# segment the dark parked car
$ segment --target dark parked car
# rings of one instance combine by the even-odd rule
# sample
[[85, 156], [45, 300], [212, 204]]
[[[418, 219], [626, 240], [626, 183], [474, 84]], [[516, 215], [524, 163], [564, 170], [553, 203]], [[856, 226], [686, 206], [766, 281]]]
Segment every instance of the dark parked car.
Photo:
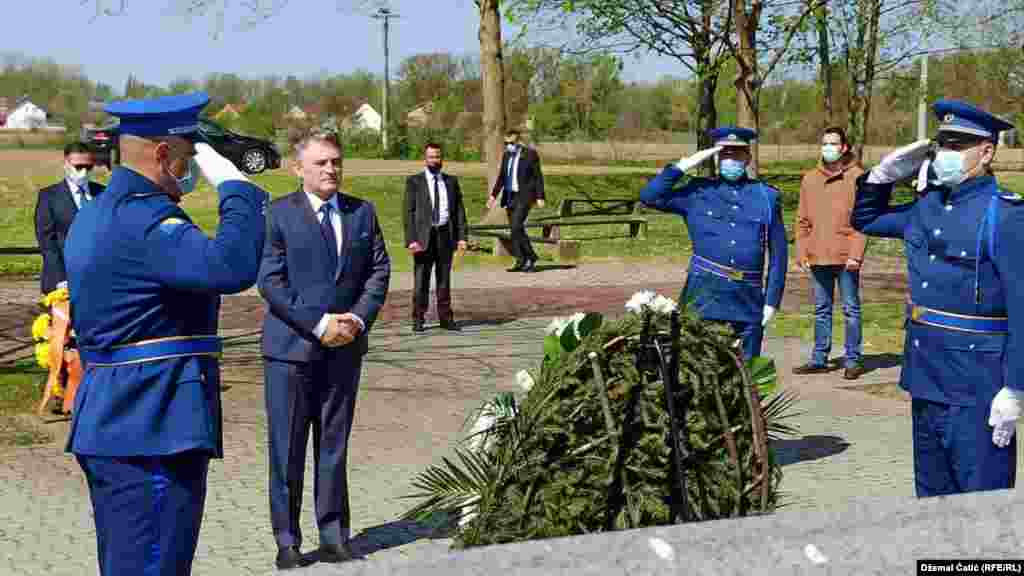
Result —
[[[273, 143], [266, 140], [242, 135], [228, 130], [209, 120], [199, 119], [199, 131], [203, 139], [221, 154], [227, 158], [246, 174], [258, 174], [266, 170], [281, 167], [281, 156]], [[98, 163], [109, 166], [112, 158], [116, 164], [117, 124], [103, 128], [84, 130], [83, 139], [96, 149]]]
[[117, 124], [98, 128], [82, 128], [82, 140], [90, 145], [93, 149], [96, 158], [97, 164], [107, 167], [108, 170], [112, 168], [112, 164], [116, 164], [116, 147], [117, 143], [116, 132]]

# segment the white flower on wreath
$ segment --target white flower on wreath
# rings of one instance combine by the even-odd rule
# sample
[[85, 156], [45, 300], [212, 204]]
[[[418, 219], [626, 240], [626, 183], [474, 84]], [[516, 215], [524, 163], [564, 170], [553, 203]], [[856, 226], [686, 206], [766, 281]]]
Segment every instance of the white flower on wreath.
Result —
[[521, 370], [516, 373], [515, 377], [517, 385], [524, 391], [529, 392], [535, 383], [533, 378], [527, 370]]
[[467, 440], [468, 447], [475, 452], [488, 448], [491, 442], [490, 434], [483, 432], [490, 429], [494, 426], [496, 420], [494, 415], [483, 411], [479, 416], [469, 432], [469, 436]]
[[586, 313], [578, 312], [569, 317], [556, 317], [550, 322], [546, 329], [546, 334], [553, 335], [560, 338], [565, 329], [571, 326], [577, 338], [580, 339], [579, 324], [585, 317]]
[[669, 314], [678, 309], [678, 304], [672, 299], [648, 290], [636, 292], [624, 306], [627, 310], [636, 314], [643, 314], [644, 307], [662, 314]]

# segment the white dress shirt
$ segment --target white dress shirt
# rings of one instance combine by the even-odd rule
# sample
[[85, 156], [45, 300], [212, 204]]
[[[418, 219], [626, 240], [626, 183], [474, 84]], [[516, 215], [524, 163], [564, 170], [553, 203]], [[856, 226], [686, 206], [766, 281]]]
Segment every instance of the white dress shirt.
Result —
[[512, 186], [511, 191], [517, 193], [519, 188], [518, 183], [518, 165], [522, 151], [522, 147], [517, 147], [513, 156], [510, 160], [511, 170], [511, 182]]
[[[439, 201], [439, 219], [438, 226], [442, 226], [448, 223], [449, 219], [449, 211], [447, 190], [444, 181], [443, 175], [440, 171], [436, 176]], [[433, 209], [434, 196], [433, 189], [435, 175], [428, 170], [430, 169], [425, 169], [424, 172], [427, 180], [428, 190], [428, 196], [430, 199], [431, 209]]]
[[66, 181], [71, 192], [72, 196], [77, 208], [81, 209], [83, 202], [83, 194], [86, 200], [90, 202], [93, 198], [90, 191], [88, 181], [83, 189], [79, 189], [77, 185], [72, 181], [66, 178]]
[[[343, 231], [337, 195], [335, 194], [325, 202], [330, 203], [333, 209], [330, 213], [331, 215], [331, 224], [336, 238], [339, 260], [341, 257], [341, 249], [343, 245]], [[304, 192], [319, 223], [321, 224], [324, 216], [320, 210], [325, 201], [321, 199], [317, 196], [308, 192]], [[314, 333], [317, 338], [320, 339], [326, 330], [329, 319], [330, 313], [321, 317], [318, 323], [314, 328]], [[360, 325], [361, 331], [365, 331], [365, 324], [363, 320], [357, 316], [353, 314]]]

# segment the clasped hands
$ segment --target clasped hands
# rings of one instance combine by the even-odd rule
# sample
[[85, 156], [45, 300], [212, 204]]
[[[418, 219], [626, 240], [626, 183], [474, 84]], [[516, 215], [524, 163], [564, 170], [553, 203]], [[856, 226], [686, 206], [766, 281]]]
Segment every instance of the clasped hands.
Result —
[[325, 330], [320, 339], [322, 345], [329, 348], [341, 347], [349, 344], [361, 333], [362, 329], [360, 323], [352, 313], [345, 313], [343, 314], [328, 314], [328, 319]]

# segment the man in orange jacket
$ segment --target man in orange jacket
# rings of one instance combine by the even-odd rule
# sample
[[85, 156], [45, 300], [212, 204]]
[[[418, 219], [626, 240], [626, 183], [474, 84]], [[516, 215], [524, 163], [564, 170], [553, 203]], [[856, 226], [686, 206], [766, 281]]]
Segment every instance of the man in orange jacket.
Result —
[[851, 227], [850, 216], [854, 201], [856, 180], [864, 171], [852, 154], [844, 131], [837, 127], [826, 128], [822, 138], [822, 159], [817, 167], [804, 175], [801, 185], [797, 223], [797, 255], [800, 268], [811, 273], [814, 282], [815, 312], [815, 344], [809, 363], [794, 368], [795, 375], [826, 372], [832, 341], [832, 314], [835, 285], [838, 280], [845, 319], [845, 379], [855, 379], [863, 374], [861, 315], [859, 288], [860, 280], [859, 274], [866, 247], [866, 237]]

